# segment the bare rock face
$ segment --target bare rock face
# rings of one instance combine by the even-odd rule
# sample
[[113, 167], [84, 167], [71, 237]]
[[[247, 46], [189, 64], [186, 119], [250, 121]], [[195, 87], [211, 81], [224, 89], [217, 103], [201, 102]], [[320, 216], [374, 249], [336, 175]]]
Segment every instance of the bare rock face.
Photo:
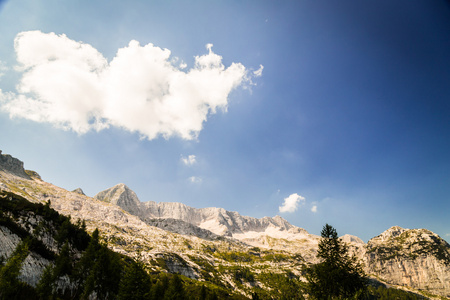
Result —
[[363, 245], [365, 244], [359, 237], [347, 234], [343, 235], [345, 236], [340, 237], [340, 238], [343, 242], [357, 244]]
[[443, 296], [450, 297], [450, 245], [444, 240], [437, 235], [430, 231], [425, 229], [406, 229], [396, 226], [389, 229], [378, 236], [373, 238], [367, 243], [365, 257], [367, 272], [378, 276], [390, 283], [399, 285], [408, 286], [418, 289], [427, 290]]
[[10, 155], [6, 154], [2, 154], [2, 152], [0, 149], [0, 170], [2, 170], [11, 173], [15, 175], [26, 179], [31, 179], [25, 171], [23, 162], [18, 159], [13, 157]]
[[164, 219], [160, 218], [158, 219], [143, 219], [146, 224], [165, 230], [183, 235], [195, 236], [207, 240], [217, 240], [218, 236], [210, 231], [191, 224], [187, 222], [177, 219], [168, 218]]
[[78, 188], [72, 191], [72, 192], [85, 196], [85, 195], [84, 191], [80, 188]]
[[140, 204], [141, 204], [137, 196], [134, 191], [133, 191], [124, 184], [120, 183], [113, 187], [101, 192], [96, 194], [93, 198], [116, 205], [120, 207], [124, 210], [134, 215], [139, 216], [141, 215]]

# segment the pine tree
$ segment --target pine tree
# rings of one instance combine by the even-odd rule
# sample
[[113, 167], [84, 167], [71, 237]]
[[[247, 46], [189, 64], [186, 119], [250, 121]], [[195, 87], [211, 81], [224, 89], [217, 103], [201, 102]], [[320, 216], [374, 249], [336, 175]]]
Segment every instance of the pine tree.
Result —
[[366, 290], [367, 281], [361, 266], [357, 261], [355, 257], [349, 257], [347, 245], [339, 239], [336, 230], [331, 226], [326, 224], [321, 233], [322, 238], [318, 246], [318, 253], [317, 255], [321, 262], [306, 269], [306, 276], [308, 283], [309, 294], [315, 299], [337, 299], [353, 297], [358, 294], [359, 295]]
[[186, 299], [185, 293], [182, 280], [178, 274], [174, 274], [171, 279], [169, 283], [169, 287], [166, 291], [164, 296], [164, 300], [181, 300]]
[[28, 240], [24, 240], [18, 244], [16, 248], [9, 258], [4, 266], [0, 270], [0, 299], [18, 299], [20, 296], [20, 290], [27, 285], [18, 279], [22, 265], [29, 253], [28, 244]]
[[150, 299], [151, 283], [150, 277], [146, 271], [142, 262], [136, 262], [132, 261], [126, 266], [120, 282], [120, 286], [119, 290], [118, 299], [131, 300], [135, 299], [137, 300]]
[[[41, 299], [51, 299], [51, 296], [55, 297], [58, 292], [55, 288], [55, 284], [59, 278], [65, 275], [71, 275], [72, 271], [72, 259], [68, 242], [66, 241], [59, 254], [56, 260], [54, 265], [50, 264], [45, 268], [43, 273], [36, 287], [37, 292]], [[65, 291], [59, 291], [63, 293]]]

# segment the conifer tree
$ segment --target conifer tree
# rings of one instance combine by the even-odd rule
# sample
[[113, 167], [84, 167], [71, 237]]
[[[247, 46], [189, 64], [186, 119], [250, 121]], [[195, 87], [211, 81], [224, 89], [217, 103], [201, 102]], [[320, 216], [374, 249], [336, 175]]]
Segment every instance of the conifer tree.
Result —
[[1, 267], [0, 272], [0, 299], [18, 299], [20, 296], [21, 287], [22, 288], [27, 285], [18, 279], [22, 265], [29, 253], [28, 244], [28, 240], [24, 240], [19, 243], [14, 251], [8, 259], [5, 265]]
[[65, 275], [71, 275], [72, 271], [72, 259], [68, 242], [67, 243], [67, 239], [59, 254], [56, 260], [54, 265], [50, 264], [45, 268], [43, 273], [36, 287], [37, 292], [41, 299], [51, 299], [50, 295], [56, 296], [57, 292], [55, 288], [55, 284], [59, 278]]
[[120, 286], [119, 290], [118, 299], [129, 300], [139, 300], [150, 299], [151, 284], [151, 280], [149, 275], [145, 270], [142, 262], [136, 262], [132, 261], [126, 266], [120, 282]]
[[166, 291], [164, 296], [164, 300], [181, 300], [186, 299], [185, 293], [182, 280], [178, 274], [174, 274], [169, 282], [169, 287]]
[[306, 269], [306, 277], [308, 281], [309, 295], [315, 299], [339, 299], [352, 297], [365, 291], [367, 283], [361, 264], [356, 261], [356, 257], [350, 257], [348, 253], [348, 249], [345, 243], [339, 239], [336, 230], [331, 226], [326, 223], [321, 233], [322, 238], [318, 246], [318, 253], [317, 255], [321, 262]]

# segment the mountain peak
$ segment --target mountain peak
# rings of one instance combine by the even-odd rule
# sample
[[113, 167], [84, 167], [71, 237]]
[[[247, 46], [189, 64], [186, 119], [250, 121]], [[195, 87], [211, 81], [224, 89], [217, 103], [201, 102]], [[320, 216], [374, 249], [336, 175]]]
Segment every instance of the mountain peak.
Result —
[[394, 238], [401, 235], [401, 234], [410, 229], [406, 229], [399, 226], [393, 226], [391, 227], [376, 237], [375, 237], [371, 240], [378, 239], [384, 241]]
[[86, 196], [85, 195], [84, 191], [80, 188], [76, 188], [76, 189], [72, 191], [72, 192], [82, 195]]
[[129, 212], [135, 215], [140, 216], [140, 202], [137, 196], [134, 191], [132, 191], [129, 187], [122, 183], [120, 183], [108, 189], [98, 193], [94, 197], [94, 198], [101, 201], [110, 203], [116, 205]]

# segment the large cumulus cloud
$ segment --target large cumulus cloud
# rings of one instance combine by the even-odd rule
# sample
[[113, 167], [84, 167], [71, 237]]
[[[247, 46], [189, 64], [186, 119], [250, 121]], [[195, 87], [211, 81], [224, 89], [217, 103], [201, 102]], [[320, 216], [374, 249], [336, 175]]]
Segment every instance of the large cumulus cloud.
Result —
[[251, 72], [240, 63], [233, 63], [226, 68], [222, 62], [222, 57], [213, 52], [211, 43], [207, 45], [208, 54], [195, 57], [195, 64], [190, 70], [183, 70], [185, 64], [176, 66], [170, 50], [157, 47], [152, 44], [142, 45], [133, 40], [125, 47], [118, 50], [116, 56], [109, 62], [91, 45], [71, 40], [67, 36], [37, 31], [29, 31], [17, 34], [15, 41], [15, 49], [20, 71], [22, 76], [16, 92], [0, 93], [1, 109], [9, 113], [11, 117], [20, 117], [39, 122], [48, 122], [65, 129], [69, 129], [81, 134], [93, 129], [98, 131], [111, 126], [119, 127], [132, 132], [137, 132], [145, 138], [153, 139], [159, 136], [169, 137], [178, 136], [184, 139], [192, 139], [197, 137], [209, 115], [220, 109], [226, 111], [230, 92], [237, 87], [251, 83], [251, 76], [261, 76], [262, 65], [258, 71]]

